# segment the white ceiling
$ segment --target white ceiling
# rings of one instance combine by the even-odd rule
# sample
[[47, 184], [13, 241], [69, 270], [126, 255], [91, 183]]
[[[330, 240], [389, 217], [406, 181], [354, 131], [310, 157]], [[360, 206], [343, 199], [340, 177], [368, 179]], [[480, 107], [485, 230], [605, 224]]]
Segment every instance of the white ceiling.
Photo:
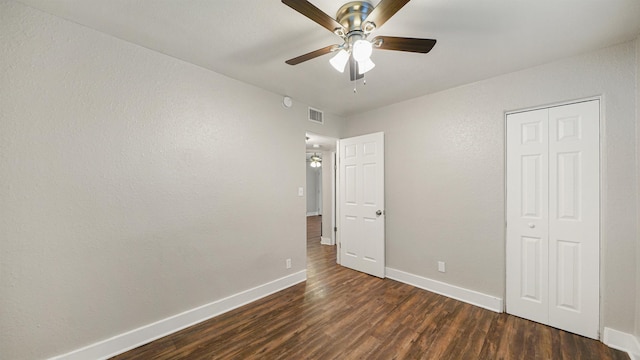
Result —
[[338, 139], [308, 132], [306, 134], [306, 149], [308, 153], [320, 152], [325, 151], [336, 151], [336, 140]]
[[[347, 73], [339, 74], [328, 63], [330, 54], [295, 66], [285, 65], [285, 60], [331, 44], [340, 43], [340, 38], [276, 0], [107, 0], [19, 0], [23, 3], [86, 26], [282, 95], [286, 95], [325, 111], [341, 115], [348, 115], [479, 80], [545, 63], [632, 39], [640, 33], [640, 0], [413, 0], [372, 35], [379, 35], [433, 38], [439, 41], [429, 54], [421, 54], [376, 50], [371, 58], [378, 66], [366, 75], [367, 85], [359, 84], [356, 95]], [[310, 0], [314, 4], [332, 17], [345, 0]]]

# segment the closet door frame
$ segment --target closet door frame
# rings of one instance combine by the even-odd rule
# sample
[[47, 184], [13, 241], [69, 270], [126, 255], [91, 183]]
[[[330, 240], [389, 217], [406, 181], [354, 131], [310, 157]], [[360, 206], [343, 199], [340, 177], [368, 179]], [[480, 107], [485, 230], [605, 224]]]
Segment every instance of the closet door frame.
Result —
[[[594, 139], [597, 144], [592, 141], [590, 145], [596, 147], [594, 155], [592, 151], [590, 159], [597, 158], [598, 163], [597, 190], [598, 188], [597, 201], [598, 205], [596, 211], [597, 214], [594, 221], [597, 221], [597, 264], [595, 264], [595, 271], [591, 271], [590, 280], [595, 275], [597, 278], [597, 296], [594, 307], [592, 303], [591, 309], [596, 309], [597, 313], [597, 324], [592, 320], [590, 326], [592, 330], [585, 332], [576, 331], [570, 328], [565, 330], [596, 339], [599, 339], [601, 335], [602, 319], [602, 301], [600, 301], [602, 293], [602, 247], [603, 239], [604, 219], [602, 211], [602, 205], [606, 196], [605, 192], [606, 186], [606, 181], [602, 169], [606, 166], [604, 154], [603, 153], [605, 148], [604, 139], [604, 128], [605, 121], [603, 108], [604, 104], [601, 96], [593, 97], [553, 104], [505, 112], [504, 122], [504, 141], [505, 151], [504, 155], [505, 171], [505, 249], [509, 240], [508, 233], [509, 231], [513, 237], [513, 228], [509, 228], [507, 222], [509, 218], [509, 198], [508, 191], [509, 179], [506, 173], [509, 171], [508, 158], [508, 130], [507, 123], [509, 116], [521, 113], [552, 109], [575, 104], [590, 102], [596, 100], [593, 104], [597, 105], [597, 110], [592, 108], [591, 111], [597, 112], [597, 118], [594, 127], [597, 132]], [[505, 311], [509, 310], [509, 294], [513, 295], [513, 288], [510, 289], [509, 282], [513, 283], [513, 278], [514, 274], [509, 274], [510, 269], [507, 265], [507, 257], [505, 260]], [[551, 319], [545, 322], [540, 319], [531, 319], [558, 327], [558, 324]], [[551, 129], [551, 116], [548, 119], [547, 126]], [[553, 299], [549, 296], [550, 306], [552, 306]], [[570, 320], [564, 323], [571, 324], [575, 320]], [[550, 156], [552, 150], [548, 150], [547, 156]], [[509, 253], [505, 250], [505, 254], [508, 258]], [[549, 130], [548, 136], [551, 136], [551, 130]], [[550, 166], [555, 165], [550, 161]], [[510, 217], [512, 222], [515, 217]], [[548, 216], [552, 215], [550, 210]], [[556, 181], [556, 179], [550, 180], [547, 181]], [[513, 248], [513, 241], [510, 246]], [[511, 132], [515, 131], [511, 128]], [[512, 157], [511, 161], [515, 161]]]

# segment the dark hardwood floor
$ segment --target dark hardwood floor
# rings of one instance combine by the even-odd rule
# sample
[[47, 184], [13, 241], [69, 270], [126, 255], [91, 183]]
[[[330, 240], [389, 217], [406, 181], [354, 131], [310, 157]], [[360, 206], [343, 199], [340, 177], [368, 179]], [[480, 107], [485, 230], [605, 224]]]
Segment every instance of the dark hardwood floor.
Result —
[[[305, 282], [118, 356], [113, 359], [519, 359], [630, 359], [625, 353], [611, 349], [599, 342], [509, 315], [496, 313], [388, 279], [380, 279], [338, 266], [335, 262], [335, 247], [320, 245], [319, 226], [316, 222], [308, 226], [308, 261], [308, 280]], [[310, 217], [309, 221], [319, 221], [318, 217]]]

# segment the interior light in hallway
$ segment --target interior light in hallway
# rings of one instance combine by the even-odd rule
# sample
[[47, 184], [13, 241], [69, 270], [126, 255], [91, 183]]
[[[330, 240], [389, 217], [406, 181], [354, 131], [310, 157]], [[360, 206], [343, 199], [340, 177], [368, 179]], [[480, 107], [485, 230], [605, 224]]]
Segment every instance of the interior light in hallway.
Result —
[[321, 165], [322, 160], [321, 157], [314, 153], [315, 154], [310, 157], [310, 166], [314, 168], [321, 167], [322, 163]]

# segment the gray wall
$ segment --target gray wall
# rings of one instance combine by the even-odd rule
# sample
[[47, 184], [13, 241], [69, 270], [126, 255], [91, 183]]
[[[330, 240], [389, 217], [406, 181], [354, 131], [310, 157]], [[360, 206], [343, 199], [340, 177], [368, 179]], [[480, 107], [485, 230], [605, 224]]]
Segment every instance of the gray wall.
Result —
[[322, 236], [326, 238], [333, 238], [332, 222], [333, 214], [334, 200], [332, 197], [332, 171], [333, 161], [331, 152], [323, 150], [322, 155], [323, 160], [322, 171]]
[[[4, 359], [38, 359], [64, 353], [302, 270], [306, 268], [305, 197], [297, 197], [297, 188], [305, 185], [305, 130], [339, 136], [343, 120], [327, 113], [324, 127], [306, 121], [306, 105], [297, 103], [288, 111], [281, 106], [282, 95], [270, 93], [175, 59], [117, 39], [12, 2], [0, 1], [0, 204], [0, 356]], [[285, 258], [292, 258], [293, 269], [285, 270]]]
[[[306, 121], [306, 105], [297, 103], [289, 111], [280, 107], [282, 97], [11, 2], [0, 0], [0, 177], [0, 354], [9, 359], [37, 359], [64, 353], [305, 269], [305, 202], [296, 189], [305, 184], [304, 131], [340, 138], [344, 120], [325, 112], [325, 126]], [[640, 293], [633, 269], [640, 280], [640, 240], [636, 234], [635, 122], [635, 92], [637, 65], [633, 43], [623, 45], [401, 103], [352, 118], [348, 123], [350, 136], [385, 130], [387, 147], [388, 260], [391, 267], [498, 296], [504, 294], [503, 111], [601, 94], [604, 98], [604, 134], [603, 273], [604, 325], [630, 332], [640, 332]], [[447, 274], [437, 273], [435, 261], [447, 260]], [[255, 153], [278, 162], [255, 162]], [[283, 259], [292, 257], [293, 269], [285, 270]]]
[[[598, 95], [603, 96], [602, 141], [603, 200], [602, 207], [602, 271], [603, 325], [633, 334], [637, 300], [636, 281], [637, 253], [636, 216], [637, 196], [635, 123], [636, 119], [636, 45], [632, 42], [591, 53], [410, 100], [348, 118], [346, 135], [350, 136], [381, 131], [385, 132], [387, 224], [387, 266], [407, 272], [503, 298], [505, 291], [504, 180], [504, 113], [509, 111]], [[447, 273], [438, 273], [436, 263], [439, 259], [447, 262]]]

